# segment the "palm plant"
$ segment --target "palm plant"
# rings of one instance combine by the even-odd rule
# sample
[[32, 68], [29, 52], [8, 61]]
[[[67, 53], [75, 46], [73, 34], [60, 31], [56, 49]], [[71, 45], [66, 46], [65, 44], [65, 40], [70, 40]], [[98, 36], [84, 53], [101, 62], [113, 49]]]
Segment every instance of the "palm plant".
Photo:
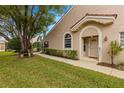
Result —
[[111, 57], [111, 64], [113, 67], [114, 63], [114, 58], [121, 50], [122, 52], [122, 49], [120, 45], [118, 44], [116, 40], [115, 41], [111, 41], [109, 50], [108, 54], [109, 53]]

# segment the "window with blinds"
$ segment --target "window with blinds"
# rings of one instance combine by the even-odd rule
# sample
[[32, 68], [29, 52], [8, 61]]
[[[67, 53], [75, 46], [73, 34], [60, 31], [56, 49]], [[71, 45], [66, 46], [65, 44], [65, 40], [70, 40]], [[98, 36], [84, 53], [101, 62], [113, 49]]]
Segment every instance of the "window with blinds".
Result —
[[120, 45], [123, 46], [124, 46], [124, 32], [121, 32], [120, 35]]
[[65, 48], [71, 48], [71, 35], [70, 34], [66, 34], [65, 37], [65, 46], [64, 44]]

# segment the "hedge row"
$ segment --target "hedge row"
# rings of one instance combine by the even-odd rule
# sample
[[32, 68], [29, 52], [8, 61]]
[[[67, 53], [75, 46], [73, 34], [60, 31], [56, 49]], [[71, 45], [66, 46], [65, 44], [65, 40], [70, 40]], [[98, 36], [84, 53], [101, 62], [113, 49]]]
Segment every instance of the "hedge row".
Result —
[[64, 50], [50, 49], [46, 48], [45, 50], [44, 48], [44, 53], [51, 55], [62, 57], [68, 58], [71, 59], [77, 59], [77, 51], [75, 50]]

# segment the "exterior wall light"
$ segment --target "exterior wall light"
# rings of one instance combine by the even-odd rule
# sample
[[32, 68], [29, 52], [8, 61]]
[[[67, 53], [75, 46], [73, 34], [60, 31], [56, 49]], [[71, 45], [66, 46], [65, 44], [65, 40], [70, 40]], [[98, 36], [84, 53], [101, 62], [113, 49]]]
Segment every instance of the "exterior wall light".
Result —
[[104, 38], [104, 41], [107, 41], [108, 39], [106, 35]]

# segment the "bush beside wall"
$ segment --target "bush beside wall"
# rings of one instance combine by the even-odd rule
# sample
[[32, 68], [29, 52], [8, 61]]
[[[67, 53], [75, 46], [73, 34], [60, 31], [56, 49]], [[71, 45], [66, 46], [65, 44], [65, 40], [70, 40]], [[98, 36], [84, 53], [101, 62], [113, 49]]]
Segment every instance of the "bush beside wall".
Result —
[[44, 51], [44, 53], [55, 56], [63, 57], [71, 59], [77, 59], [77, 51], [75, 50], [63, 50], [51, 49], [45, 48]]

